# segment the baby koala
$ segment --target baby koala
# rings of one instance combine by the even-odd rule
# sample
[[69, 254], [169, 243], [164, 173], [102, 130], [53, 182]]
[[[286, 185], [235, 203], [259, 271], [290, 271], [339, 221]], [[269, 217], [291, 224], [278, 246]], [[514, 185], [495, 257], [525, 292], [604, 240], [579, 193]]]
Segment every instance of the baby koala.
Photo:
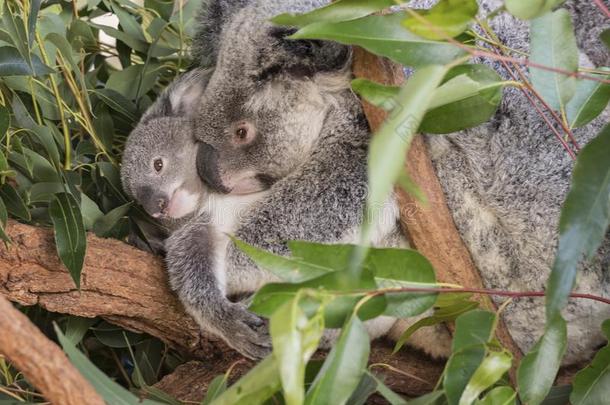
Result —
[[[213, 226], [214, 234], [229, 234], [233, 232], [241, 214], [250, 204], [265, 194], [259, 193], [248, 195], [214, 194], [209, 191], [198, 175], [195, 162], [197, 151], [195, 140], [192, 135], [194, 122], [189, 117], [192, 112], [189, 106], [198, 105], [193, 101], [203, 96], [209, 73], [202, 69], [195, 69], [184, 74], [174, 81], [159, 97], [143, 116], [137, 126], [128, 137], [122, 161], [121, 178], [126, 193], [139, 203], [149, 215], [156, 219], [171, 233], [195, 216], [204, 215]], [[161, 250], [162, 241], [154, 241], [157, 250]]]

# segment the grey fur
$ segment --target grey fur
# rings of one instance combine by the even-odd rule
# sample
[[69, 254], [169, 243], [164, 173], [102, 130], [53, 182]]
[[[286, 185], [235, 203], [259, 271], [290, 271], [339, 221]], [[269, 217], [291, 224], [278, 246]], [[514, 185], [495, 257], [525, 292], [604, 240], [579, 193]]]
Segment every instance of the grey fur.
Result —
[[[500, 109], [491, 121], [476, 128], [445, 136], [426, 136], [435, 167], [457, 226], [481, 274], [486, 287], [514, 291], [544, 290], [556, 250], [560, 209], [568, 191], [573, 163], [561, 145], [518, 89], [506, 89]], [[564, 313], [568, 324], [568, 345], [564, 364], [588, 360], [596, 348], [604, 342], [600, 329], [601, 322], [610, 316], [610, 307], [585, 300], [571, 300]], [[515, 341], [523, 351], [529, 351], [542, 333], [545, 321], [543, 299], [517, 299], [504, 310], [503, 317]], [[594, 23], [601, 14], [590, 1], [582, 0], [566, 4], [572, 13], [580, 47], [586, 54], [581, 54], [581, 61], [588, 61], [587, 54], [598, 63], [609, 63], [607, 50], [602, 51], [596, 33], [603, 29]], [[575, 290], [610, 297], [610, 245], [607, 240], [595, 260], [581, 269]], [[509, 47], [527, 52], [529, 43], [527, 24], [503, 13], [492, 21], [492, 28]], [[580, 144], [584, 145], [597, 134], [609, 117], [607, 112], [589, 126], [574, 131]], [[499, 1], [485, 1], [484, 5], [489, 11], [499, 5]], [[507, 74], [497, 63], [493, 66], [508, 78]], [[498, 305], [504, 299], [496, 297]]]
[[[195, 136], [199, 142], [198, 171], [211, 190], [218, 193], [236, 193], [266, 190], [267, 194], [246, 210], [234, 232], [237, 238], [279, 254], [288, 254], [286, 242], [290, 240], [305, 240], [323, 242], [355, 242], [362, 219], [367, 187], [366, 160], [370, 132], [359, 101], [350, 90], [350, 49], [339, 44], [316, 41], [291, 41], [284, 38], [294, 31], [272, 26], [266, 19], [283, 11], [305, 11], [323, 3], [312, 1], [269, 2], [260, 0], [247, 3], [219, 1], [206, 3], [206, 9], [222, 10], [222, 24], [203, 29], [195, 42], [213, 41], [214, 51], [200, 43], [195, 53], [210, 52], [216, 64], [195, 117]], [[249, 357], [263, 357], [271, 349], [265, 323], [242, 306], [228, 300], [231, 295], [253, 292], [275, 277], [258, 267], [231, 243], [226, 243], [213, 231], [200, 233], [207, 219], [199, 218], [172, 234], [168, 241], [167, 265], [171, 283], [187, 309], [202, 327], [219, 335], [230, 345]], [[397, 232], [397, 206], [393, 198], [388, 201], [386, 223], [379, 223], [378, 242], [404, 243], [404, 238], [394, 236]], [[256, 130], [256, 139], [245, 147], [235, 143], [234, 134], [236, 127], [245, 123]], [[373, 336], [386, 333], [396, 320], [386, 318], [369, 325]], [[201, 20], [211, 20], [203, 15]]]

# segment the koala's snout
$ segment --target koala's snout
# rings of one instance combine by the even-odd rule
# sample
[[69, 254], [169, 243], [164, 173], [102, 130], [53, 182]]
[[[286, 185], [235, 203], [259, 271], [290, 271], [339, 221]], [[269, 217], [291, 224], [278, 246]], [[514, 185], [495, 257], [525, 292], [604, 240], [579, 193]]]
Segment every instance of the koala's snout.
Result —
[[205, 183], [213, 190], [220, 193], [229, 193], [230, 191], [224, 184], [221, 177], [218, 161], [219, 161], [219, 155], [217, 150], [212, 146], [203, 142], [199, 142], [196, 160], [196, 164], [198, 173], [203, 182]]
[[142, 187], [138, 192], [138, 199], [140, 203], [147, 213], [152, 216], [157, 218], [165, 215], [169, 205], [170, 201], [170, 197], [165, 193], [160, 192], [156, 191], [149, 187]]

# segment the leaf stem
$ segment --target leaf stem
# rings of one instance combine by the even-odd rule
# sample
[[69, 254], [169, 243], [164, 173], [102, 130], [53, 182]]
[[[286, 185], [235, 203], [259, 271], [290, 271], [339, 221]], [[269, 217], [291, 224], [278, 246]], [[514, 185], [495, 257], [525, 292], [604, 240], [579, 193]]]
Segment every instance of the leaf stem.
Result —
[[[64, 166], [64, 170], [70, 170], [71, 166], [71, 142], [69, 128], [65, 117], [62, 103], [62, 99], [59, 93], [58, 87], [53, 74], [49, 74], [49, 79], [51, 83], [52, 90], [57, 102], [60, 118], [62, 125], [62, 129], [64, 140], [65, 155]], [[49, 65], [49, 60], [41, 38], [39, 32], [36, 32], [35, 35], [40, 51], [44, 63]]]

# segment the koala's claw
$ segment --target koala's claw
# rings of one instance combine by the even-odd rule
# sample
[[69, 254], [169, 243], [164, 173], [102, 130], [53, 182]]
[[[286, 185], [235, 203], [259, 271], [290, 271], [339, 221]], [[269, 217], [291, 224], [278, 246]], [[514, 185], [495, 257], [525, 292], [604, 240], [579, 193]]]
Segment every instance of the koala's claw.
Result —
[[251, 312], [241, 304], [232, 304], [231, 309], [228, 314], [228, 319], [223, 320], [224, 326], [222, 334], [226, 342], [233, 348], [245, 356], [252, 359], [261, 359], [268, 355], [271, 351], [271, 339], [268, 328], [267, 321]]

